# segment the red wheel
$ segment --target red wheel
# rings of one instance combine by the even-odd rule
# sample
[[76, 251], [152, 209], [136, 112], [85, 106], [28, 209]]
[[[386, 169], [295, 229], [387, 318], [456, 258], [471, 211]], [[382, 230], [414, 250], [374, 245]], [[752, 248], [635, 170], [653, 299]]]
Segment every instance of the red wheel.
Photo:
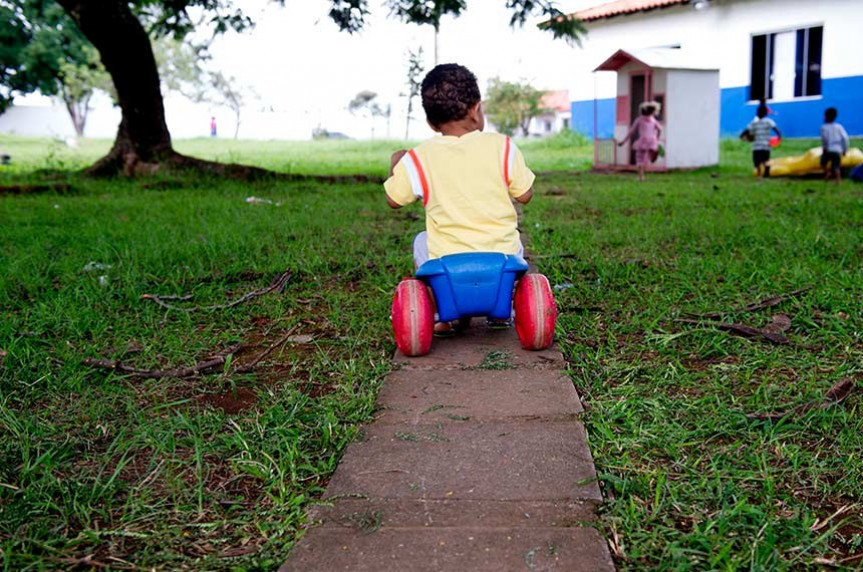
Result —
[[402, 281], [398, 286], [395, 293], [392, 306], [392, 323], [395, 339], [399, 350], [405, 355], [410, 357], [425, 355], [430, 351], [433, 335], [434, 317], [431, 300], [425, 284], [417, 279], [410, 278]]
[[548, 348], [553, 342], [557, 311], [551, 288], [547, 278], [540, 274], [528, 274], [521, 278], [516, 289], [514, 301], [516, 331], [523, 347], [529, 350], [540, 350]]

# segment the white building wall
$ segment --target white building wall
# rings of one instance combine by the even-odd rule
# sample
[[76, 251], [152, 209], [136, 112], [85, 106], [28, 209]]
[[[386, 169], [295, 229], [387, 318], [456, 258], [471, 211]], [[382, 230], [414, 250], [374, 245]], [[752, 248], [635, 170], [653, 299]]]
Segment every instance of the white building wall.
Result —
[[666, 96], [667, 104], [664, 136], [666, 151], [666, 167], [671, 168], [691, 168], [718, 164], [719, 160], [720, 103], [718, 74], [708, 71], [672, 70], [667, 75], [668, 91]]
[[629, 50], [654, 47], [679, 46], [688, 52], [702, 57], [703, 61], [720, 69], [720, 88], [749, 86], [750, 74], [750, 44], [752, 35], [819, 25], [824, 26], [822, 79], [863, 75], [863, 59], [860, 55], [859, 29], [863, 18], [863, 0], [713, 0], [709, 9], [698, 12], [687, 5], [587, 23], [588, 35], [583, 44], [583, 49], [572, 62], [570, 92], [573, 101], [615, 97], [615, 77], [613, 72], [592, 72], [598, 65], [619, 49]]

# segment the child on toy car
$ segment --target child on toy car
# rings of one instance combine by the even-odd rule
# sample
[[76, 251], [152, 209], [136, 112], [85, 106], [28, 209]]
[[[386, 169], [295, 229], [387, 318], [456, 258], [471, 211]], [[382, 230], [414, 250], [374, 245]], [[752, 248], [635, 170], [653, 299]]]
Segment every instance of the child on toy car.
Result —
[[[509, 137], [496, 133], [484, 133], [484, 117], [476, 78], [468, 69], [457, 64], [441, 64], [431, 70], [423, 81], [421, 91], [422, 102], [429, 126], [439, 135], [410, 150], [399, 150], [391, 156], [390, 176], [384, 184], [388, 205], [397, 209], [421, 198], [426, 211], [426, 231], [417, 234], [413, 245], [415, 266], [451, 254], [471, 252], [496, 252], [521, 255], [523, 251], [517, 228], [517, 214], [511, 199], [526, 205], [532, 197], [535, 176], [527, 167], [521, 153]], [[442, 334], [452, 331], [451, 323], [437, 323], [434, 332]]]

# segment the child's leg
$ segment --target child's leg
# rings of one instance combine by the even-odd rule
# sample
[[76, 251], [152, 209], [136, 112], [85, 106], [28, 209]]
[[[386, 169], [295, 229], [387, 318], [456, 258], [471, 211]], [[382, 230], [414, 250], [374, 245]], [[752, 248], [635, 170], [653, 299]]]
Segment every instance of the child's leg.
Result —
[[[425, 230], [417, 234], [413, 242], [413, 252], [415, 271], [429, 260], [427, 233]], [[452, 335], [452, 328], [449, 322], [436, 322], [434, 326], [434, 334], [438, 336], [445, 336]], [[436, 315], [437, 307], [433, 291], [431, 287], [427, 287], [432, 306], [432, 310]]]
[[423, 231], [417, 234], [413, 242], [413, 254], [415, 269], [416, 270], [429, 260], [428, 243], [428, 236], [426, 231]]
[[640, 149], [636, 151], [636, 161], [638, 169], [638, 180], [643, 182], [647, 163], [648, 163], [649, 159], [649, 151]]

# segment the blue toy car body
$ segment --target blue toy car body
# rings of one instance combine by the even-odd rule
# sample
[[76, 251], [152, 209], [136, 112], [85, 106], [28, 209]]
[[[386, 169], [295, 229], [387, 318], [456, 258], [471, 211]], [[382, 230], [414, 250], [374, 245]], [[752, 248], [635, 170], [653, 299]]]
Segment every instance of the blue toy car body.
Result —
[[492, 319], [510, 319], [512, 310], [512, 296], [514, 284], [528, 269], [527, 263], [520, 256], [497, 253], [464, 253], [450, 255], [428, 261], [417, 270], [416, 276], [431, 286], [437, 307], [439, 321], [450, 321], [465, 317], [486, 316]]

